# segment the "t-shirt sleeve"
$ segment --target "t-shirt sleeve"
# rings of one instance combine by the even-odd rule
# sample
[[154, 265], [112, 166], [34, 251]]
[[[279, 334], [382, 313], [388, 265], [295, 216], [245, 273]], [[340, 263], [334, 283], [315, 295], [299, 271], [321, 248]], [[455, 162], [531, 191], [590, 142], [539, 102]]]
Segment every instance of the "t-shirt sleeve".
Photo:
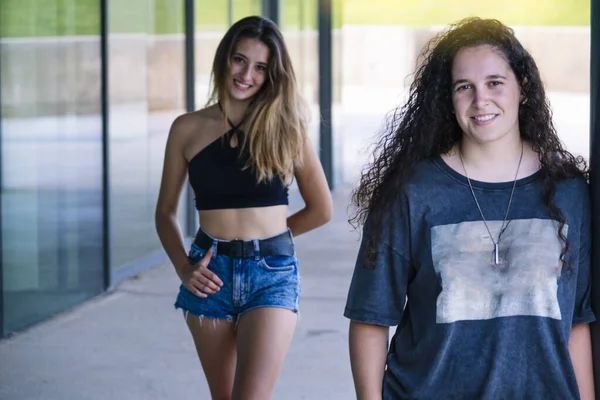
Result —
[[405, 304], [410, 267], [410, 263], [399, 248], [398, 241], [406, 241], [405, 235], [410, 233], [406, 230], [401, 230], [401, 224], [391, 222], [395, 218], [391, 218], [384, 222], [384, 227], [375, 245], [376, 260], [367, 265], [367, 244], [370, 237], [368, 222], [364, 229], [344, 312], [344, 316], [354, 321], [385, 326], [391, 326], [398, 325], [401, 319]]
[[591, 203], [588, 190], [585, 190], [582, 196], [584, 198], [583, 205], [583, 210], [580, 239], [580, 244], [579, 261], [577, 273], [577, 284], [575, 306], [573, 317], [573, 324], [583, 324], [593, 322], [596, 320], [594, 313], [591, 306], [591, 269], [590, 265], [591, 261]]

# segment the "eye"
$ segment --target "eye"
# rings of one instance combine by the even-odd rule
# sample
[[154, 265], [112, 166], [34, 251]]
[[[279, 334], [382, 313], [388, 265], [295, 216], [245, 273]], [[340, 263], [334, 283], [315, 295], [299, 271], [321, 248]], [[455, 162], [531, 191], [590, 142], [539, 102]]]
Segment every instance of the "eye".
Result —
[[234, 56], [233, 59], [234, 62], [237, 63], [244, 63], [245, 61], [242, 57], [238, 56]]
[[258, 65], [257, 67], [257, 71], [258, 70], [262, 72], [266, 71], [266, 66], [262, 65]]
[[502, 85], [503, 83], [499, 81], [490, 81], [489, 84], [491, 87], [496, 87]]
[[469, 84], [464, 84], [466, 85], [461, 85], [455, 88], [455, 91], [458, 92], [466, 90], [471, 89], [471, 85]]

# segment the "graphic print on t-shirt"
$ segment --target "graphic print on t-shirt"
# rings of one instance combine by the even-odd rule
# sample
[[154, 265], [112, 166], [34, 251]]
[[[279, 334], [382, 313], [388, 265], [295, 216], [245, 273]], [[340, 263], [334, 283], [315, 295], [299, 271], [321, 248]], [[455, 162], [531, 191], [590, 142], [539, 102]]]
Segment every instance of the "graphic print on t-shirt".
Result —
[[[563, 245], [558, 236], [558, 223], [552, 220], [536, 219], [512, 220], [502, 235], [499, 248], [499, 253], [503, 263], [499, 265], [494, 264], [494, 245], [483, 222], [478, 221], [432, 227], [431, 232], [432, 254], [434, 267], [441, 280], [442, 290], [437, 299], [437, 323], [449, 323], [466, 320], [484, 320], [498, 317], [517, 316], [532, 316], [547, 317], [561, 320], [561, 315], [557, 295], [558, 280], [561, 273], [562, 264], [559, 259]], [[496, 241], [503, 221], [487, 221], [488, 225]], [[567, 234], [569, 228], [565, 226], [563, 233]]]

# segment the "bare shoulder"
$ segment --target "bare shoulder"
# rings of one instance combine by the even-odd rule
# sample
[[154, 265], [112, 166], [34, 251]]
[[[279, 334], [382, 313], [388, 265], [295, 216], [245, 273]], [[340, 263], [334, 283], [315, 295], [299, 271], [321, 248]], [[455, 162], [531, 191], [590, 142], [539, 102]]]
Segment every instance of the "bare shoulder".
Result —
[[215, 110], [216, 106], [209, 106], [209, 107], [196, 111], [183, 114], [177, 117], [172, 124], [169, 135], [169, 141], [183, 148], [196, 147], [206, 141], [210, 141], [212, 137], [212, 132], [219, 122], [219, 115]]
[[177, 117], [172, 124], [170, 134], [178, 136], [185, 136], [204, 130], [206, 126], [213, 124], [216, 117], [212, 106], [204, 109], [183, 114]]

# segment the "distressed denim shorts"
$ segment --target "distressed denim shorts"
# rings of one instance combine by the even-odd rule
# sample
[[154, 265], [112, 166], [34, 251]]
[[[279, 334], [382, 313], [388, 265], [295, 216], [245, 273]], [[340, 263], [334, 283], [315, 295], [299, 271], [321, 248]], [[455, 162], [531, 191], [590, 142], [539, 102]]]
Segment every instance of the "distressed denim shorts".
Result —
[[[245, 312], [262, 307], [274, 307], [288, 309], [297, 313], [299, 304], [300, 286], [299, 266], [290, 229], [280, 234], [269, 238], [244, 241], [225, 241], [214, 238], [200, 230], [188, 254], [190, 262], [196, 263], [207, 253], [209, 246], [214, 250], [208, 268], [222, 280], [223, 285], [219, 291], [204, 298], [199, 298], [181, 284], [174, 308], [181, 308], [186, 312], [204, 318], [234, 320]], [[235, 256], [219, 254], [218, 249], [232, 244], [240, 244], [246, 249], [250, 249], [249, 254], [235, 254]], [[261, 254], [260, 249], [267, 241], [270, 246], [269, 255]], [[282, 255], [277, 254], [277, 248], [285, 249]]]

